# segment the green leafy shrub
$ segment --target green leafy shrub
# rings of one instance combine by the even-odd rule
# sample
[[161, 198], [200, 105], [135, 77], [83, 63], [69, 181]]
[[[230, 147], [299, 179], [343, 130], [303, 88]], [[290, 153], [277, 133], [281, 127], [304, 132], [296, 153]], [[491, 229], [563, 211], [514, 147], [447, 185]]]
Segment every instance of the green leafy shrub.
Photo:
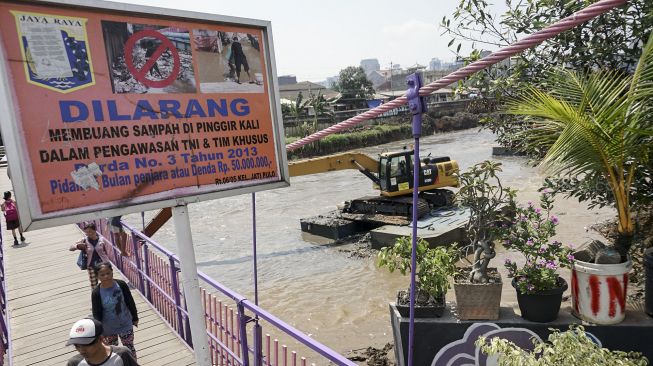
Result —
[[648, 365], [648, 360], [639, 353], [633, 352], [611, 351], [596, 344], [588, 337], [582, 326], [571, 326], [568, 331], [562, 332], [556, 329], [550, 329], [552, 333], [548, 336], [548, 342], [541, 342], [534, 339], [535, 350], [531, 352], [524, 350], [507, 340], [496, 337], [489, 341], [484, 337], [480, 337], [475, 344], [481, 348], [482, 352], [488, 355], [499, 355], [499, 366], [559, 366], [563, 365], [586, 366], [643, 366]]
[[556, 234], [556, 227], [559, 222], [557, 217], [551, 214], [553, 207], [553, 197], [549, 191], [545, 191], [540, 198], [540, 207], [535, 207], [531, 201], [525, 206], [517, 206], [515, 218], [511, 225], [504, 224], [500, 229], [501, 236], [504, 240], [504, 247], [519, 252], [524, 255], [526, 262], [520, 267], [514, 262], [509, 259], [505, 259], [505, 266], [508, 270], [508, 277], [514, 278], [521, 293], [530, 294], [545, 290], [549, 290], [558, 287], [559, 268], [571, 268], [574, 259], [570, 248], [555, 240], [549, 241]]
[[[428, 293], [435, 298], [444, 295], [450, 287], [449, 280], [456, 272], [457, 251], [456, 246], [429, 248], [428, 243], [424, 240], [420, 238], [418, 241], [416, 251], [416, 260], [417, 270], [415, 273], [417, 282], [416, 287]], [[396, 241], [394, 246], [381, 249], [377, 256], [378, 261], [377, 263], [378, 267], [387, 267], [390, 272], [397, 270], [403, 275], [411, 271], [412, 241], [410, 237], [400, 237]]]

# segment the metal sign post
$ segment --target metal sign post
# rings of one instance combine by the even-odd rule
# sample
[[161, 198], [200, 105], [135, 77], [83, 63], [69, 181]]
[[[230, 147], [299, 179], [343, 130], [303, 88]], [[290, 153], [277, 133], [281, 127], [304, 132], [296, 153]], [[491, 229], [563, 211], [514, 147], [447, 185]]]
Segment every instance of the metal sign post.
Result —
[[412, 225], [412, 245], [411, 268], [410, 305], [409, 336], [409, 342], [408, 365], [413, 366], [414, 336], [414, 313], [416, 284], [415, 280], [416, 264], [417, 232], [417, 225], [418, 215], [417, 211], [419, 191], [420, 159], [419, 156], [419, 139], [421, 135], [421, 129], [422, 115], [426, 110], [426, 104], [424, 98], [419, 96], [419, 90], [422, 86], [422, 78], [420, 73], [415, 73], [407, 76], [407, 81], [408, 89], [406, 95], [408, 102], [409, 109], [412, 115], [412, 133], [414, 138], [413, 181]]
[[185, 205], [179, 205], [172, 208], [176, 236], [177, 248], [181, 263], [181, 281], [187, 306], [195, 359], [198, 366], [211, 366], [211, 360], [208, 345], [208, 339], [206, 331], [204, 311], [200, 292], [196, 261], [193, 245], [190, 223], [187, 206]]

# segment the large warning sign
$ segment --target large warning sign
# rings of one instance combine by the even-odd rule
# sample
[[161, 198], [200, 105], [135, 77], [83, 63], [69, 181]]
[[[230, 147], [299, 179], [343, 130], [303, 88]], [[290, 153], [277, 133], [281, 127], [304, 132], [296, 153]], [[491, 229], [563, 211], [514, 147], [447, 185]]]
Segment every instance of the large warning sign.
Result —
[[221, 16], [193, 14], [138, 6], [116, 5], [104, 2], [100, 8], [61, 2], [19, 1], [0, 1], [0, 122], [23, 226], [37, 228], [82, 220], [159, 208], [288, 185], [282, 129], [274, 86], [275, 74], [269, 22], [249, 20], [223, 22]]

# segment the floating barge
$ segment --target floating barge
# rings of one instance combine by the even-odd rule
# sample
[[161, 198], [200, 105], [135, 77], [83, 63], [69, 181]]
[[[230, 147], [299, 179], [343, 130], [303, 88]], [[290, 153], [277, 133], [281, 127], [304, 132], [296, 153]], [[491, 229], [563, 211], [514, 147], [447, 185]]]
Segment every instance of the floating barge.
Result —
[[[356, 234], [370, 232], [372, 248], [378, 249], [392, 245], [398, 237], [412, 235], [412, 222], [404, 217], [379, 215], [342, 213], [339, 209], [324, 214], [301, 219], [300, 224], [303, 232], [333, 240], [340, 240]], [[465, 240], [465, 232], [464, 227], [469, 217], [469, 210], [465, 208], [440, 208], [430, 212], [417, 221], [417, 235], [428, 242], [431, 246], [444, 245], [453, 242], [461, 242]]]

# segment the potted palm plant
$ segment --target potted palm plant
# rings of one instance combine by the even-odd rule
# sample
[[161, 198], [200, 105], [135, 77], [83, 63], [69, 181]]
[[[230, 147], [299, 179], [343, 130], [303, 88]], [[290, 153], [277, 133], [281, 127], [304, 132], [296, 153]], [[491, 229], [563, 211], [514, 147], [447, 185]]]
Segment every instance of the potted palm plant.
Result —
[[508, 187], [504, 188], [498, 175], [501, 171], [501, 163], [485, 161], [470, 167], [467, 171], [458, 174], [460, 188], [454, 199], [457, 204], [467, 207], [471, 213], [465, 228], [470, 244], [462, 248], [466, 258], [470, 252], [473, 257], [470, 267], [464, 268], [455, 279], [454, 286], [456, 297], [456, 312], [459, 319], [464, 320], [496, 320], [499, 316], [502, 282], [497, 269], [488, 269], [489, 261], [497, 255], [494, 249], [494, 241], [498, 232], [499, 223], [506, 220], [505, 214], [513, 211], [515, 205], [514, 201], [515, 191]]
[[508, 340], [496, 337], [489, 340], [485, 337], [481, 337], [476, 341], [476, 345], [484, 353], [490, 356], [498, 356], [498, 366], [536, 366], [559, 365], [592, 366], [611, 366], [615, 365], [632, 366], [648, 366], [648, 360], [640, 354], [635, 352], [611, 351], [600, 346], [588, 336], [582, 326], [573, 326], [563, 333], [556, 329], [548, 336], [548, 342], [532, 339], [535, 347], [532, 351], [524, 350]]
[[[449, 278], [453, 276], [456, 270], [457, 252], [456, 246], [429, 248], [428, 243], [420, 238], [417, 243], [416, 258], [416, 290], [415, 317], [441, 317], [446, 306], [445, 299], [446, 292], [449, 288]], [[403, 276], [411, 271], [412, 241], [410, 237], [402, 237], [397, 239], [394, 246], [381, 249], [377, 255], [379, 267], [387, 267], [391, 273], [398, 269]], [[409, 317], [410, 290], [402, 290], [398, 292], [396, 306], [400, 314], [405, 317]]]
[[566, 282], [558, 273], [558, 269], [572, 266], [574, 258], [570, 249], [558, 241], [549, 241], [555, 234], [555, 228], [558, 224], [558, 218], [551, 214], [553, 206], [553, 199], [550, 192], [545, 191], [540, 198], [540, 207], [536, 207], [530, 202], [526, 207], [520, 206], [516, 209], [514, 221], [509, 225], [502, 226], [501, 235], [505, 248], [519, 252], [525, 257], [523, 265], [509, 259], [505, 259], [505, 266], [508, 270], [508, 277], [513, 279], [512, 284], [517, 293], [517, 298], [522, 317], [528, 320], [539, 322], [550, 322], [557, 318], [564, 292], [568, 287]]
[[[597, 71], [585, 74], [569, 70], [561, 70], [552, 76], [549, 92], [532, 88], [528, 89], [519, 97], [507, 103], [507, 113], [530, 117], [533, 127], [522, 132], [521, 137], [531, 145], [543, 147], [547, 152], [541, 164], [550, 174], [570, 177], [583, 176], [600, 176], [607, 184], [617, 212], [618, 234], [613, 246], [621, 256], [621, 263], [610, 264], [592, 263], [593, 257], [583, 261], [577, 260], [572, 271], [572, 295], [574, 312], [582, 319], [596, 323], [611, 324], [622, 321], [625, 315], [626, 277], [632, 265], [628, 253], [633, 241], [634, 223], [631, 198], [636, 168], [650, 162], [653, 143], [653, 33], [642, 50], [642, 55], [633, 74], [628, 75], [615, 71]], [[603, 274], [599, 285], [592, 285], [589, 280], [598, 272]], [[620, 293], [619, 299], [609, 298], [607, 294]], [[610, 304], [615, 302], [621, 305], [616, 310]]]

